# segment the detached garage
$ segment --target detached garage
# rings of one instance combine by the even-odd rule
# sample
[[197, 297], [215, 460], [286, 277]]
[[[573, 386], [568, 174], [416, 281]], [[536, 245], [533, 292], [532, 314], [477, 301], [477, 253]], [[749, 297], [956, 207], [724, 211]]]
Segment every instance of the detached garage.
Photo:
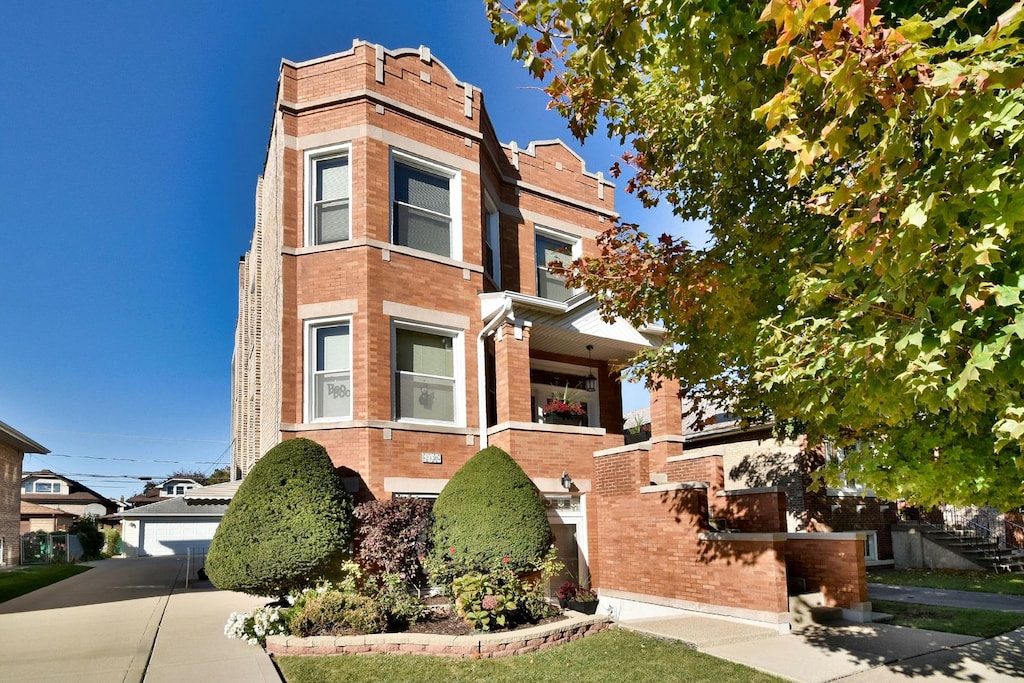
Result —
[[191, 553], [205, 553], [237, 487], [239, 482], [229, 482], [224, 484], [195, 489], [184, 496], [174, 498], [128, 510], [118, 515], [123, 518], [122, 533], [124, 552], [129, 557], [186, 555]]

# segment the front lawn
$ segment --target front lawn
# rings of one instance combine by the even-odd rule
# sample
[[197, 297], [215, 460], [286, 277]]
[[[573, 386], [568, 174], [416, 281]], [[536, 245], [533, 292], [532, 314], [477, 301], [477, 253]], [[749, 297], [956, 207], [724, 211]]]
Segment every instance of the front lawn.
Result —
[[868, 582], [895, 585], [903, 585], [1014, 595], [1024, 595], [1024, 573], [1008, 573], [998, 574], [982, 571], [946, 570], [908, 569], [906, 570], [881, 570], [867, 571]]
[[9, 571], [0, 572], [0, 603], [11, 599], [85, 571], [92, 568], [86, 566], [66, 564], [48, 564], [44, 565], [28, 566]]
[[465, 683], [483, 681], [490, 683], [560, 683], [578, 680], [590, 683], [633, 681], [693, 682], [701, 681], [758, 682], [781, 681], [782, 679], [692, 650], [682, 643], [662, 641], [626, 631], [609, 630], [542, 652], [497, 659], [456, 659], [418, 655], [393, 655], [284, 657], [276, 658], [287, 683], [328, 683], [332, 681], [350, 683]]
[[872, 600], [872, 608], [877, 611], [892, 614], [894, 625], [989, 638], [1024, 626], [1024, 614], [971, 609], [967, 609], [899, 602]]

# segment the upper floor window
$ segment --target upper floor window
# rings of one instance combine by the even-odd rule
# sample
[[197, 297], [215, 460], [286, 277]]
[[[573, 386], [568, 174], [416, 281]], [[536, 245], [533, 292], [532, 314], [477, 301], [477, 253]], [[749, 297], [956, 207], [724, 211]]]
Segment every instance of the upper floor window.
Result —
[[499, 230], [499, 213], [493, 202], [485, 194], [485, 205], [486, 209], [485, 218], [484, 268], [485, 272], [497, 286], [501, 287], [500, 235]]
[[442, 329], [401, 326], [395, 328], [395, 419], [402, 420], [453, 423], [457, 422], [459, 413], [456, 349], [459, 338], [458, 333]]
[[306, 413], [309, 420], [329, 420], [350, 419], [352, 415], [351, 335], [349, 322], [334, 321], [329, 323], [309, 324], [307, 332], [308, 345], [306, 382], [307, 390]]
[[535, 249], [536, 253], [537, 281], [537, 291], [539, 297], [558, 301], [564, 301], [570, 298], [574, 293], [572, 289], [567, 286], [564, 276], [553, 273], [550, 267], [555, 263], [566, 267], [571, 263], [579, 248], [579, 241], [553, 232], [538, 229], [536, 233]]
[[351, 192], [349, 151], [347, 147], [322, 150], [308, 156], [307, 173], [309, 180], [308, 195], [311, 199], [309, 205], [307, 218], [308, 232], [308, 244], [324, 244], [347, 240], [351, 238], [350, 221], [350, 198]]
[[458, 200], [458, 173], [453, 170], [396, 152], [392, 159], [392, 243], [450, 258], [456, 253]]
[[61, 493], [61, 484], [58, 482], [43, 482], [37, 481], [35, 482], [29, 482], [24, 485], [24, 493]]

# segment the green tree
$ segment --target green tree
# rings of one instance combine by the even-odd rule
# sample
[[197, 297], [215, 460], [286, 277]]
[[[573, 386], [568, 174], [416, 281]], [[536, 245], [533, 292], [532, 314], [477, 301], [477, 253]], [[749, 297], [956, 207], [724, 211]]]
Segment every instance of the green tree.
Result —
[[509, 454], [497, 447], [489, 447], [477, 453], [453, 475], [439, 495], [433, 506], [432, 544], [430, 569], [435, 580], [447, 586], [454, 577], [470, 572], [488, 572], [505, 565], [517, 572], [531, 571], [546, 552], [551, 542], [551, 530], [540, 495], [533, 483]]
[[[870, 444], [846, 453], [845, 475], [887, 496], [927, 504], [939, 501], [1017, 506], [1022, 500], [1024, 424], [1024, 276], [1024, 197], [1021, 152], [1024, 64], [1019, 3], [898, 2], [806, 0], [721, 3], [691, 0], [525, 0], [512, 8], [490, 5], [494, 35], [540, 78], [577, 137], [593, 134], [599, 126], [634, 149], [623, 157], [635, 173], [626, 187], [647, 202], [668, 201], [679, 216], [707, 221], [711, 244], [699, 249], [667, 237], [652, 241], [635, 226], [618, 226], [601, 236], [603, 257], [574, 263], [573, 283], [598, 293], [606, 312], [640, 322], [663, 320], [672, 344], [637, 358], [640, 375], [679, 377], [697, 418], [709, 403], [752, 419], [771, 416], [841, 445]], [[835, 463], [824, 474], [833, 481], [840, 475]]]
[[205, 485], [212, 485], [229, 481], [230, 479], [230, 473], [227, 467], [214, 469], [206, 479]]
[[299, 438], [284, 441], [267, 452], [252, 468], [234, 496], [213, 538], [206, 561], [206, 570], [211, 580], [218, 588], [258, 595], [282, 596], [294, 589], [303, 588], [331, 575], [350, 550], [352, 513], [352, 502], [325, 449], [311, 440]]

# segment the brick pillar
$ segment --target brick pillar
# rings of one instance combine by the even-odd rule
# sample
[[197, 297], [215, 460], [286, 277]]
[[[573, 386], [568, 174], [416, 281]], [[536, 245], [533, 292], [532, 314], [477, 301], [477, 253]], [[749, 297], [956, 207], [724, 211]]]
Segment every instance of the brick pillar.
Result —
[[667, 458], [683, 454], [682, 433], [682, 407], [679, 395], [679, 384], [677, 380], [662, 378], [660, 388], [651, 392], [651, 440], [650, 461], [652, 472], [664, 472]]
[[498, 423], [513, 421], [528, 422], [532, 420], [531, 410], [529, 345], [530, 329], [527, 325], [517, 328], [514, 324], [506, 322], [499, 328], [495, 337], [495, 362], [497, 417]]

